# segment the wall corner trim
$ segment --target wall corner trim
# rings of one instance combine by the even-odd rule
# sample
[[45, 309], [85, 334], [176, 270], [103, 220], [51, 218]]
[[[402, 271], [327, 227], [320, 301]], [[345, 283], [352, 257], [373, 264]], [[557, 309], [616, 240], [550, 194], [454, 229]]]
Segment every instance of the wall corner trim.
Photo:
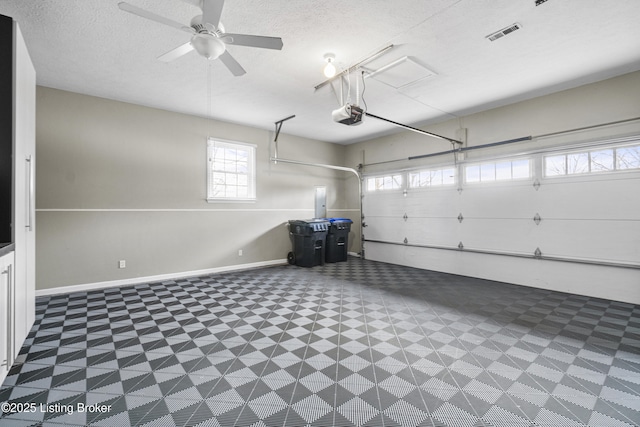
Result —
[[149, 276], [131, 278], [127, 279], [98, 282], [43, 289], [36, 290], [36, 297], [83, 292], [94, 290], [156, 282], [189, 277], [194, 277], [211, 274], [228, 272], [287, 264], [287, 259], [273, 260], [211, 268], [207, 269]]

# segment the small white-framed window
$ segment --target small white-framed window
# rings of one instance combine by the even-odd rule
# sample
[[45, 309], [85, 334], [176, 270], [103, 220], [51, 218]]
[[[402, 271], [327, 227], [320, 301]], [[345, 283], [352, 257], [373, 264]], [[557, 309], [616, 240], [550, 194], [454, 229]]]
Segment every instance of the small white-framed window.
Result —
[[408, 177], [408, 184], [410, 188], [420, 188], [455, 184], [456, 180], [456, 170], [453, 168], [442, 168], [444, 169], [422, 170], [409, 172]]
[[366, 188], [368, 192], [373, 192], [391, 190], [397, 190], [403, 188], [403, 176], [400, 174], [395, 174], [391, 175], [387, 175], [383, 176], [371, 177], [367, 178], [366, 184]]
[[256, 146], [251, 144], [229, 141], [213, 138], [209, 138], [207, 142], [207, 201], [211, 202], [220, 201], [252, 201], [256, 199]]
[[616, 148], [616, 169], [620, 170], [633, 169], [640, 169], [640, 145], [632, 146], [622, 147]]
[[569, 152], [544, 156], [544, 177], [550, 177], [598, 173], [603, 172], [612, 172], [621, 170], [640, 169], [640, 145], [632, 145], [630, 146], [623, 146], [600, 148], [588, 151], [579, 151]]
[[528, 179], [532, 177], [531, 163], [531, 159], [515, 159], [511, 160], [504, 160], [492, 162], [487, 162], [465, 166], [465, 182], [470, 183], [504, 181], [511, 181], [515, 180]]

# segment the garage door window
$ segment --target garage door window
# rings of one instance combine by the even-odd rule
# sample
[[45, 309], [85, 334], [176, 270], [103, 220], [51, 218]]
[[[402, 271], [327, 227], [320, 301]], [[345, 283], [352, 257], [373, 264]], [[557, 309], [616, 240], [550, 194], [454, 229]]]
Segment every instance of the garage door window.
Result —
[[640, 146], [637, 145], [633, 146], [622, 146], [589, 151], [571, 152], [546, 156], [544, 158], [544, 172], [546, 177], [586, 174], [604, 172], [611, 172], [621, 170], [640, 169]]
[[384, 191], [389, 190], [397, 190], [403, 188], [403, 176], [399, 174], [391, 175], [373, 177], [367, 178], [367, 185], [366, 187], [368, 192]]
[[423, 170], [413, 172], [409, 172], [409, 188], [420, 188], [455, 184], [455, 168], [445, 168], [447, 169]]
[[531, 161], [528, 159], [519, 159], [517, 160], [508, 160], [469, 165], [465, 167], [465, 182], [470, 183], [504, 181], [527, 179], [531, 178]]
[[616, 149], [616, 165], [617, 169], [621, 170], [630, 169], [640, 169], [640, 145], [636, 145], [638, 146], [620, 147]]

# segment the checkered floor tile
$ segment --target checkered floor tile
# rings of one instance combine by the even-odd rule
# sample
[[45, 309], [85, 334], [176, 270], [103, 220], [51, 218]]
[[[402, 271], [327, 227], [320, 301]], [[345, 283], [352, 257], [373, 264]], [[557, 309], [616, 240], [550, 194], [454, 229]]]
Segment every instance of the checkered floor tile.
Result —
[[471, 427], [592, 426], [619, 427], [640, 425], [640, 306], [432, 272], [352, 258], [348, 261], [311, 268], [283, 266], [41, 298], [37, 300], [37, 320], [16, 363], [0, 388], [1, 426], [255, 426], [394, 426]]

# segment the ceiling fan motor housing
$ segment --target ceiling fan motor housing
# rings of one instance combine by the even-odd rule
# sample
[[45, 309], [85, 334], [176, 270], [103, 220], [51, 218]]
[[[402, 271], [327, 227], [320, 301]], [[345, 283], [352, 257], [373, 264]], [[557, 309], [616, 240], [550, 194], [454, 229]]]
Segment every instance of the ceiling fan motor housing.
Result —
[[203, 22], [203, 15], [194, 16], [190, 22], [190, 26], [198, 33], [208, 33], [218, 35], [218, 36], [224, 33], [224, 27], [220, 21], [216, 27], [211, 23], [207, 23]]

